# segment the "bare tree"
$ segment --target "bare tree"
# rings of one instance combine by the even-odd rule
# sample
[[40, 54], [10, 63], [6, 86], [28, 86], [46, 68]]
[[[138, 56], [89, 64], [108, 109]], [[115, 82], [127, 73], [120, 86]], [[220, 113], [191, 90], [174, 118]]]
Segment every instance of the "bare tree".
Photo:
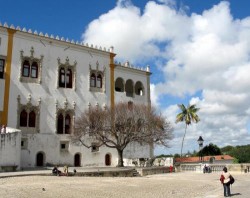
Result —
[[118, 166], [123, 167], [123, 152], [127, 145], [130, 143], [152, 144], [161, 145], [167, 147], [169, 146], [169, 140], [171, 140], [173, 131], [172, 126], [168, 120], [161, 115], [157, 115], [155, 110], [145, 105], [129, 105], [126, 103], [117, 103], [114, 107], [115, 108], [107, 107], [103, 109], [97, 106], [95, 107], [91, 107], [84, 112], [80, 117], [76, 119], [75, 129], [71, 139], [75, 142], [80, 142], [84, 147], [90, 148], [93, 141], [97, 147], [104, 145], [110, 148], [116, 149], [118, 153]]

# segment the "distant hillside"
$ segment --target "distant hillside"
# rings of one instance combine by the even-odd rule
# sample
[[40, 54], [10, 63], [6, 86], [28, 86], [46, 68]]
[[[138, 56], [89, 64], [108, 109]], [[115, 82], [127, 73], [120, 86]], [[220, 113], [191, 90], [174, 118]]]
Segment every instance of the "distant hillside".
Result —
[[250, 163], [250, 145], [248, 144], [249, 145], [235, 146], [236, 147], [232, 146], [226, 146], [222, 148], [221, 147], [221, 151], [223, 154], [227, 154], [235, 158], [236, 158], [239, 163]]

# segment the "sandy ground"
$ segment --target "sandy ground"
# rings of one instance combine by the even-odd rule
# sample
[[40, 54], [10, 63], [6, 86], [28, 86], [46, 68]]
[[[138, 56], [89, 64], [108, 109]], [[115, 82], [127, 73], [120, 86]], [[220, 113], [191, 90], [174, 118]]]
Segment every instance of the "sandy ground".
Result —
[[[1, 178], [0, 181], [0, 197], [3, 198], [80, 198], [84, 197], [93, 198], [166, 198], [170, 197], [177, 198], [186, 198], [205, 197], [209, 198], [216, 197], [223, 197], [223, 190], [219, 180], [219, 173], [204, 174], [200, 173], [172, 173], [168, 174], [152, 175], [144, 177], [82, 177], [32, 176]], [[236, 180], [232, 190], [233, 197], [250, 197], [250, 192], [249, 188], [250, 182], [250, 174], [237, 174], [239, 175], [234, 175]]]

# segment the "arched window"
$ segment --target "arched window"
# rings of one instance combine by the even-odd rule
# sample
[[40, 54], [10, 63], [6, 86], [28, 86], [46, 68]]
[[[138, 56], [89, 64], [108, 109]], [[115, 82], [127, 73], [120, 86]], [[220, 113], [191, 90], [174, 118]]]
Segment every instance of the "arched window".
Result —
[[143, 85], [140, 81], [137, 81], [135, 85], [135, 94], [141, 96], [144, 94], [143, 91], [144, 90]]
[[30, 65], [29, 61], [25, 60], [23, 63], [23, 65], [22, 76], [27, 77], [29, 77], [30, 73]]
[[22, 110], [20, 114], [20, 126], [23, 127], [27, 127], [27, 112], [24, 110]]
[[124, 82], [122, 78], [117, 78], [115, 82], [115, 91], [118, 92], [124, 92]]
[[64, 68], [62, 68], [60, 69], [59, 78], [59, 87], [65, 87], [65, 72]]
[[134, 97], [134, 87], [133, 82], [130, 78], [128, 81], [127, 79], [125, 86], [126, 96], [129, 97]]
[[63, 130], [64, 126], [63, 127], [64, 123], [63, 125], [64, 121], [64, 118], [62, 114], [59, 114], [57, 122], [57, 133], [59, 134], [63, 134]]
[[31, 111], [29, 114], [29, 127], [35, 127], [36, 115], [34, 111]]
[[66, 81], [66, 87], [68, 88], [72, 88], [72, 73], [71, 69], [69, 69], [67, 70]]
[[102, 77], [100, 73], [97, 77], [97, 88], [102, 88]]
[[71, 119], [69, 114], [67, 114], [65, 118], [65, 132], [66, 134], [70, 134], [70, 131]]
[[96, 77], [94, 73], [91, 74], [91, 79], [90, 86], [92, 87], [96, 87]]
[[37, 78], [38, 76], [38, 66], [37, 62], [33, 62], [31, 68], [31, 77], [33, 78]]

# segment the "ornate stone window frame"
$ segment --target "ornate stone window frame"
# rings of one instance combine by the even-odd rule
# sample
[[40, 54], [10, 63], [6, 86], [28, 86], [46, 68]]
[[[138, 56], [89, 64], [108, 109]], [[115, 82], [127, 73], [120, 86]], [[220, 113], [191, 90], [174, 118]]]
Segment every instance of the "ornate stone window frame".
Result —
[[[40, 56], [40, 58], [34, 57], [34, 52], [35, 54], [34, 47], [31, 47], [30, 54], [30, 56], [24, 56], [24, 52], [22, 49], [20, 52], [20, 65], [19, 78], [20, 82], [29, 83], [36, 83], [41, 84], [42, 80], [42, 71], [43, 55]], [[23, 76], [22, 73], [23, 69], [23, 65], [24, 61], [28, 61], [30, 63], [30, 67], [31, 66], [33, 62], [37, 62], [38, 68], [38, 74], [37, 78], [33, 78], [29, 76], [27, 77]]]
[[[96, 68], [94, 69], [93, 70], [91, 64], [89, 64], [89, 91], [94, 92], [100, 92], [105, 93], [106, 91], [105, 86], [106, 88], [106, 69], [104, 65], [103, 70], [99, 70], [99, 63], [97, 60], [96, 64]], [[91, 87], [91, 75], [94, 74], [95, 74], [96, 80], [95, 87]], [[97, 87], [97, 79], [98, 75], [101, 75], [102, 79], [102, 87]]]
[[[68, 102], [66, 98], [64, 102], [63, 101], [63, 106], [59, 107], [58, 101], [56, 99], [55, 106], [56, 104], [55, 123], [55, 133], [59, 135], [70, 135], [72, 132], [73, 134], [75, 119], [75, 110], [76, 104], [74, 101], [72, 105], [68, 105], [70, 104]], [[71, 121], [71, 124], [70, 129], [71, 133], [69, 134], [66, 134], [65, 131], [65, 123], [63, 129], [63, 133], [58, 133], [57, 129], [58, 125], [58, 118], [59, 114], [62, 114], [64, 118], [64, 123], [65, 121], [65, 117], [68, 113], [70, 115], [72, 123]]]
[[[39, 133], [40, 131], [40, 114], [41, 102], [41, 98], [38, 99], [37, 104], [38, 105], [33, 105], [31, 101], [31, 94], [29, 94], [27, 100], [29, 101], [25, 104], [22, 104], [20, 95], [18, 95], [17, 100], [18, 105], [17, 114], [17, 128], [22, 130], [23, 133]], [[35, 127], [21, 127], [20, 124], [20, 114], [24, 109], [29, 115], [29, 112], [34, 111], [36, 115]]]
[[[68, 56], [67, 58], [66, 56], [65, 63], [61, 63], [61, 60], [58, 56], [58, 61], [57, 74], [57, 86], [56, 86], [57, 88], [70, 89], [76, 90], [76, 69], [77, 61], [73, 61], [75, 62], [72, 64], [70, 64]], [[60, 75], [60, 69], [63, 68], [64, 68], [65, 72], [66, 73], [68, 69], [71, 69], [72, 73], [72, 88], [60, 87], [59, 88], [59, 84], [60, 80], [59, 81]]]

